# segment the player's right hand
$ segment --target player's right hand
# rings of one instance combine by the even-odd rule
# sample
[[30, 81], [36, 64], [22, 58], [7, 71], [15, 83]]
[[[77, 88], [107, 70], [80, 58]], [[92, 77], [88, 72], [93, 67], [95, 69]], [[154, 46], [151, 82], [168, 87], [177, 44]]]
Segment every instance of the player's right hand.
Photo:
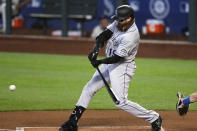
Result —
[[101, 61], [99, 60], [92, 60], [91, 63], [94, 68], [98, 68], [98, 67], [101, 63]]

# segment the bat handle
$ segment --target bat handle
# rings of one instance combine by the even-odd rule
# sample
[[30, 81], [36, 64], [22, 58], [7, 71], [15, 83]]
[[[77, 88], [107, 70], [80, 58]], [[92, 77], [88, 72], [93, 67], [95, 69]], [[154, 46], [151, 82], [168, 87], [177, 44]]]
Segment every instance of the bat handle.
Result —
[[100, 75], [106, 87], [109, 94], [116, 105], [119, 105], [120, 103], [119, 99], [118, 101], [114, 94], [110, 88], [110, 87], [105, 79], [100, 71], [98, 67], [96, 67], [96, 68]]

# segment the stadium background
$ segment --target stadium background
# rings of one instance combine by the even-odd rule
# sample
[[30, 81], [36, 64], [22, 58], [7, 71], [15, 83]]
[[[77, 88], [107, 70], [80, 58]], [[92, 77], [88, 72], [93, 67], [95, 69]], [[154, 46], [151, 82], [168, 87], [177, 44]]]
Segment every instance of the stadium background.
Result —
[[[158, 7], [163, 9], [161, 11], [153, 7], [155, 2], [155, 0], [128, 0], [129, 4], [133, 7], [134, 7], [135, 12], [136, 22], [141, 32], [142, 30], [142, 26], [146, 26], [146, 20], [149, 19], [160, 19], [164, 21], [165, 25], [165, 26], [170, 28], [170, 32], [169, 30], [168, 33], [177, 33], [181, 34], [183, 29], [188, 27], [188, 23], [189, 1], [190, 0], [160, 0], [164, 2], [164, 3], [163, 7]], [[117, 1], [115, 0], [98, 0], [97, 2], [97, 6], [96, 15], [93, 19], [85, 22], [85, 29], [90, 31], [100, 22], [98, 22], [100, 17], [102, 16], [106, 16], [110, 18], [114, 13], [115, 9], [117, 5]], [[44, 1], [40, 0], [34, 0], [31, 3], [21, 9], [21, 15], [24, 19], [24, 27], [27, 28], [31, 28], [33, 23], [34, 23], [38, 20], [35, 18], [31, 18], [30, 15], [32, 13], [42, 13], [42, 9], [43, 7], [42, 2]], [[50, 19], [47, 21], [49, 27], [55, 29], [61, 29], [61, 20], [59, 19]], [[69, 29], [72, 30], [76, 30], [79, 28], [76, 24], [80, 23], [75, 20], [70, 19], [69, 22]]]

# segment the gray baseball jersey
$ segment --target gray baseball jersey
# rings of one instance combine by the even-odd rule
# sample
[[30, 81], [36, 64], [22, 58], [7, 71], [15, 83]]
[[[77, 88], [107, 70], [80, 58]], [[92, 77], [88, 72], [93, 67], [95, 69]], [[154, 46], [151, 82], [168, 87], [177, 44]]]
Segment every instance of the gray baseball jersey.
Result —
[[140, 37], [138, 31], [138, 29], [135, 23], [125, 32], [120, 32], [116, 27], [117, 21], [114, 21], [112, 24], [107, 27], [107, 28], [113, 32], [113, 34], [111, 38], [109, 39], [106, 50], [106, 56], [109, 57], [115, 54], [119, 56], [124, 57], [125, 61], [126, 62], [130, 62], [134, 60], [135, 56], [137, 53], [138, 48], [139, 44]]
[[[128, 91], [130, 83], [135, 73], [136, 69], [136, 65], [134, 61], [134, 59], [136, 55], [138, 49], [140, 36], [139, 35], [138, 29], [135, 23], [125, 32], [120, 32], [117, 28], [116, 26], [117, 22], [115, 21], [107, 27], [107, 28], [113, 32], [112, 36], [108, 41], [106, 48], [106, 56], [109, 57], [115, 54], [119, 56], [124, 57], [124, 61], [119, 62], [114, 64], [102, 64], [99, 68], [104, 77], [107, 81], [109, 83], [111, 83], [111, 88], [116, 97], [120, 102], [120, 104], [115, 106], [137, 117], [142, 118], [147, 121], [151, 123], [157, 119], [159, 115], [159, 114], [154, 111], [150, 110], [148, 110], [144, 108], [138, 104], [127, 99]], [[98, 72], [96, 71], [93, 76], [91, 80], [88, 82], [84, 88], [76, 106], [82, 106], [85, 108], [87, 108], [94, 94], [100, 89], [105, 86]]]

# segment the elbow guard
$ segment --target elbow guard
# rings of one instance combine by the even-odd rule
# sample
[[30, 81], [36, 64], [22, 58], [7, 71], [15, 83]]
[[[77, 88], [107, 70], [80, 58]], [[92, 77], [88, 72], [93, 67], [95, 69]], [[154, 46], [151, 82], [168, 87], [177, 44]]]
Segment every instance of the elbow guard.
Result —
[[100, 35], [96, 37], [96, 44], [94, 48], [94, 51], [98, 51], [103, 47], [105, 42], [108, 40], [109, 40], [113, 33], [111, 30], [107, 29], [103, 31]]

